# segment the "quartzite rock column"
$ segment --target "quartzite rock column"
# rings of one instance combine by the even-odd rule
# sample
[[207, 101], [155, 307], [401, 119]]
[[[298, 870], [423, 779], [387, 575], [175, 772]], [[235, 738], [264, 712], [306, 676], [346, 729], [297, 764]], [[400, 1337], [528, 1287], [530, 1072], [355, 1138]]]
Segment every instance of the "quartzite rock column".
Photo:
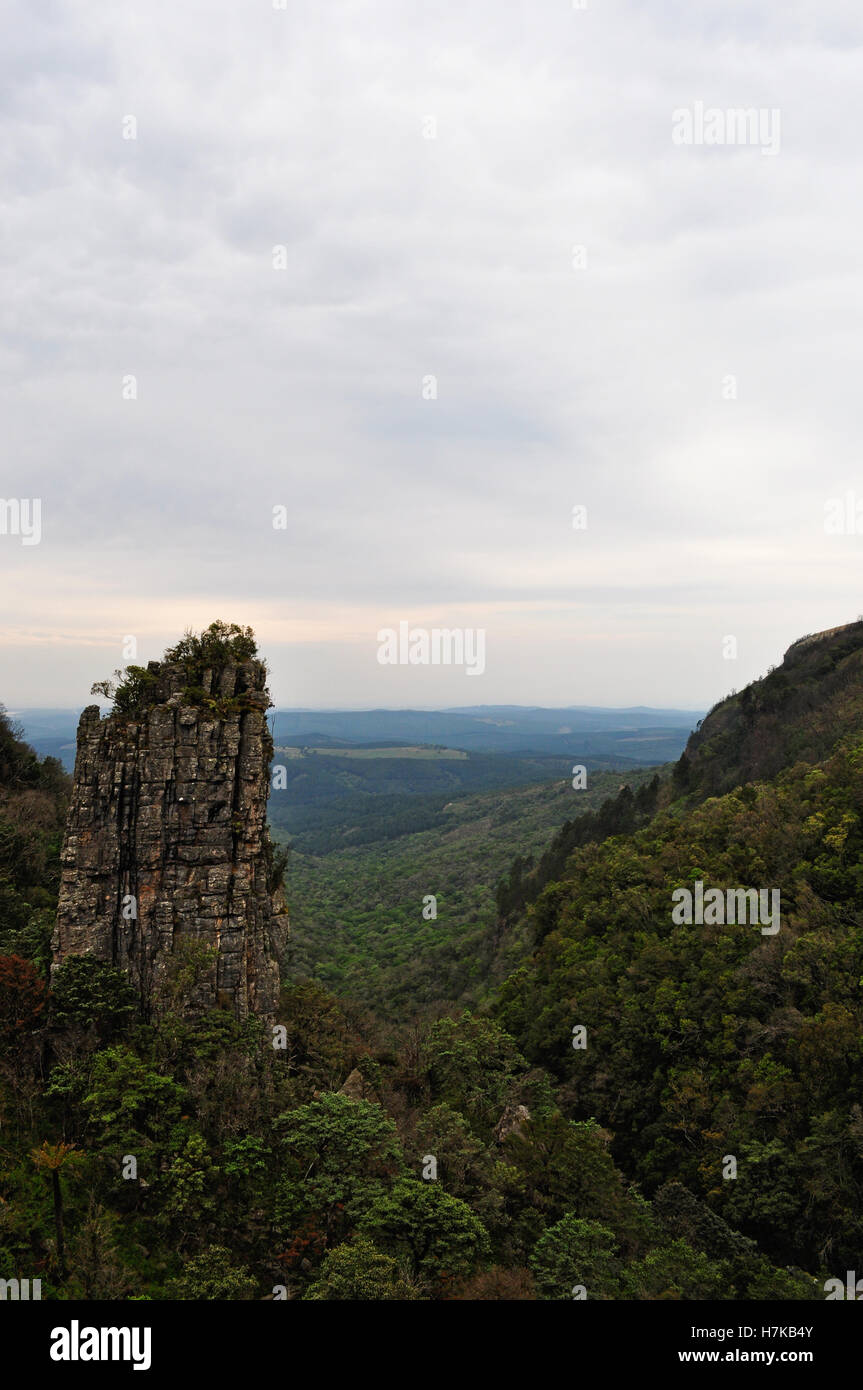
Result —
[[264, 663], [248, 660], [206, 672], [192, 703], [187, 687], [189, 676], [183, 665], [150, 662], [151, 695], [138, 714], [101, 717], [97, 705], [84, 709], [79, 724], [73, 792], [62, 853], [62, 877], [53, 949], [55, 967], [71, 955], [89, 954], [123, 968], [139, 995], [145, 1018], [157, 1016], [168, 1008], [193, 1014], [215, 1006], [228, 1007], [241, 1019], [251, 1012], [272, 1019], [278, 1001], [280, 956], [287, 933], [287, 916], [280, 888], [271, 894], [272, 851], [266, 819], [271, 741], [264, 714], [269, 705]]

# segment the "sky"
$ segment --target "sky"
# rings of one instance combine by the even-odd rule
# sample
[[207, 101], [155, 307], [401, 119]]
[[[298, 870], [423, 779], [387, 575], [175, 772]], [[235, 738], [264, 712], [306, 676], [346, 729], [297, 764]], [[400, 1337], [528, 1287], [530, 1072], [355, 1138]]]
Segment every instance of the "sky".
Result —
[[[286, 0], [114, 0], [5, 0], [0, 48], [0, 586], [0, 700], [9, 707], [85, 705], [92, 682], [132, 659], [153, 660], [184, 631], [220, 618], [254, 626], [279, 706], [362, 708], [510, 703], [704, 708], [767, 670], [797, 636], [855, 619], [863, 609], [859, 351], [863, 280], [859, 132], [863, 123], [863, 13], [858, 0], [663, 0], [508, 0]], [[483, 666], [381, 663], [382, 631], [484, 633]], [[757, 128], [726, 113], [753, 110]]]

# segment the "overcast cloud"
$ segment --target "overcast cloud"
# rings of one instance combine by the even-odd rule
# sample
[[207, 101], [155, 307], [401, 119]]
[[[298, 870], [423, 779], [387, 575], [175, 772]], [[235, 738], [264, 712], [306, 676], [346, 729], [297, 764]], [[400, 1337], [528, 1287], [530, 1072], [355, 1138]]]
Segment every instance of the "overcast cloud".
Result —
[[[91, 682], [121, 663], [123, 636], [137, 636], [139, 661], [217, 616], [256, 627], [280, 705], [615, 704], [704, 707], [766, 669], [798, 635], [858, 617], [863, 534], [826, 534], [825, 503], [850, 491], [861, 499], [859, 345], [863, 291], [860, 154], [863, 107], [863, 15], [858, 0], [689, 0], [685, 3], [453, 0], [291, 0], [284, 11], [267, 0], [151, 0], [147, 3], [6, 3], [0, 52], [0, 287], [3, 448], [0, 497], [42, 499], [42, 542], [0, 534], [0, 697], [8, 706], [85, 704]], [[480, 679], [451, 668], [379, 666], [376, 632], [401, 622], [486, 629], [486, 671]], [[695, 105], [780, 111], [781, 148], [674, 145], [671, 113]], [[587, 530], [572, 529], [573, 505], [587, 506]], [[726, 636], [737, 637], [738, 660], [722, 658]], [[286, 530], [271, 524], [276, 505], [288, 510]], [[437, 378], [437, 399], [422, 398], [426, 377]]]

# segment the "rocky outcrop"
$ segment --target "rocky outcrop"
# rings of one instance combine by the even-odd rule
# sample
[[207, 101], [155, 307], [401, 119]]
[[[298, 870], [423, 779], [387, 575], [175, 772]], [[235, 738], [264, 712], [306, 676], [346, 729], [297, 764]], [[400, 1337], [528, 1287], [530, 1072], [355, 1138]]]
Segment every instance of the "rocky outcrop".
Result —
[[827, 641], [841, 633], [851, 633], [854, 628], [859, 626], [859, 624], [850, 623], [841, 625], [803, 636], [792, 643], [785, 652], [783, 659], [785, 665], [791, 664], [809, 648], [816, 644]]
[[157, 1016], [170, 1008], [190, 1015], [215, 1006], [230, 1008], [239, 1019], [251, 1013], [272, 1018], [278, 1001], [280, 956], [287, 933], [287, 917], [280, 886], [276, 886], [266, 814], [272, 744], [264, 713], [270, 705], [263, 662], [247, 659], [196, 673], [192, 690], [188, 663], [151, 663], [138, 679], [144, 693], [134, 710], [101, 717], [97, 705], [86, 708], [80, 718], [73, 792], [62, 853], [62, 878], [53, 949], [55, 967], [70, 955], [89, 954], [123, 968], [139, 995], [144, 1018]]
[[501, 1144], [512, 1134], [522, 1129], [530, 1120], [530, 1112], [524, 1104], [517, 1105], [507, 1105], [493, 1132], [496, 1141]]
[[352, 1100], [364, 1100], [368, 1098], [371, 1088], [367, 1088], [364, 1078], [358, 1068], [354, 1068], [340, 1088], [338, 1093]]

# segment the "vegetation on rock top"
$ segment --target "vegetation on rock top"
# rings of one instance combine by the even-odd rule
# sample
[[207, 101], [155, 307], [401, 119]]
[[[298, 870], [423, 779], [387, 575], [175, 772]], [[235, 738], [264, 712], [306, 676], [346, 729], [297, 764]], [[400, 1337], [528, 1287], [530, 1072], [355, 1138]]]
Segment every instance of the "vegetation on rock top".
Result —
[[114, 678], [94, 682], [90, 691], [112, 701], [114, 714], [134, 717], [156, 702], [161, 671], [164, 666], [179, 668], [185, 678], [183, 701], [191, 705], [205, 705], [222, 718], [249, 708], [248, 691], [235, 696], [220, 697], [217, 690], [203, 688], [206, 676], [217, 676], [225, 668], [256, 660], [259, 652], [252, 628], [217, 620], [198, 635], [189, 628], [179, 643], [166, 649], [161, 663], [151, 662], [147, 668], [134, 664], [114, 671]]

